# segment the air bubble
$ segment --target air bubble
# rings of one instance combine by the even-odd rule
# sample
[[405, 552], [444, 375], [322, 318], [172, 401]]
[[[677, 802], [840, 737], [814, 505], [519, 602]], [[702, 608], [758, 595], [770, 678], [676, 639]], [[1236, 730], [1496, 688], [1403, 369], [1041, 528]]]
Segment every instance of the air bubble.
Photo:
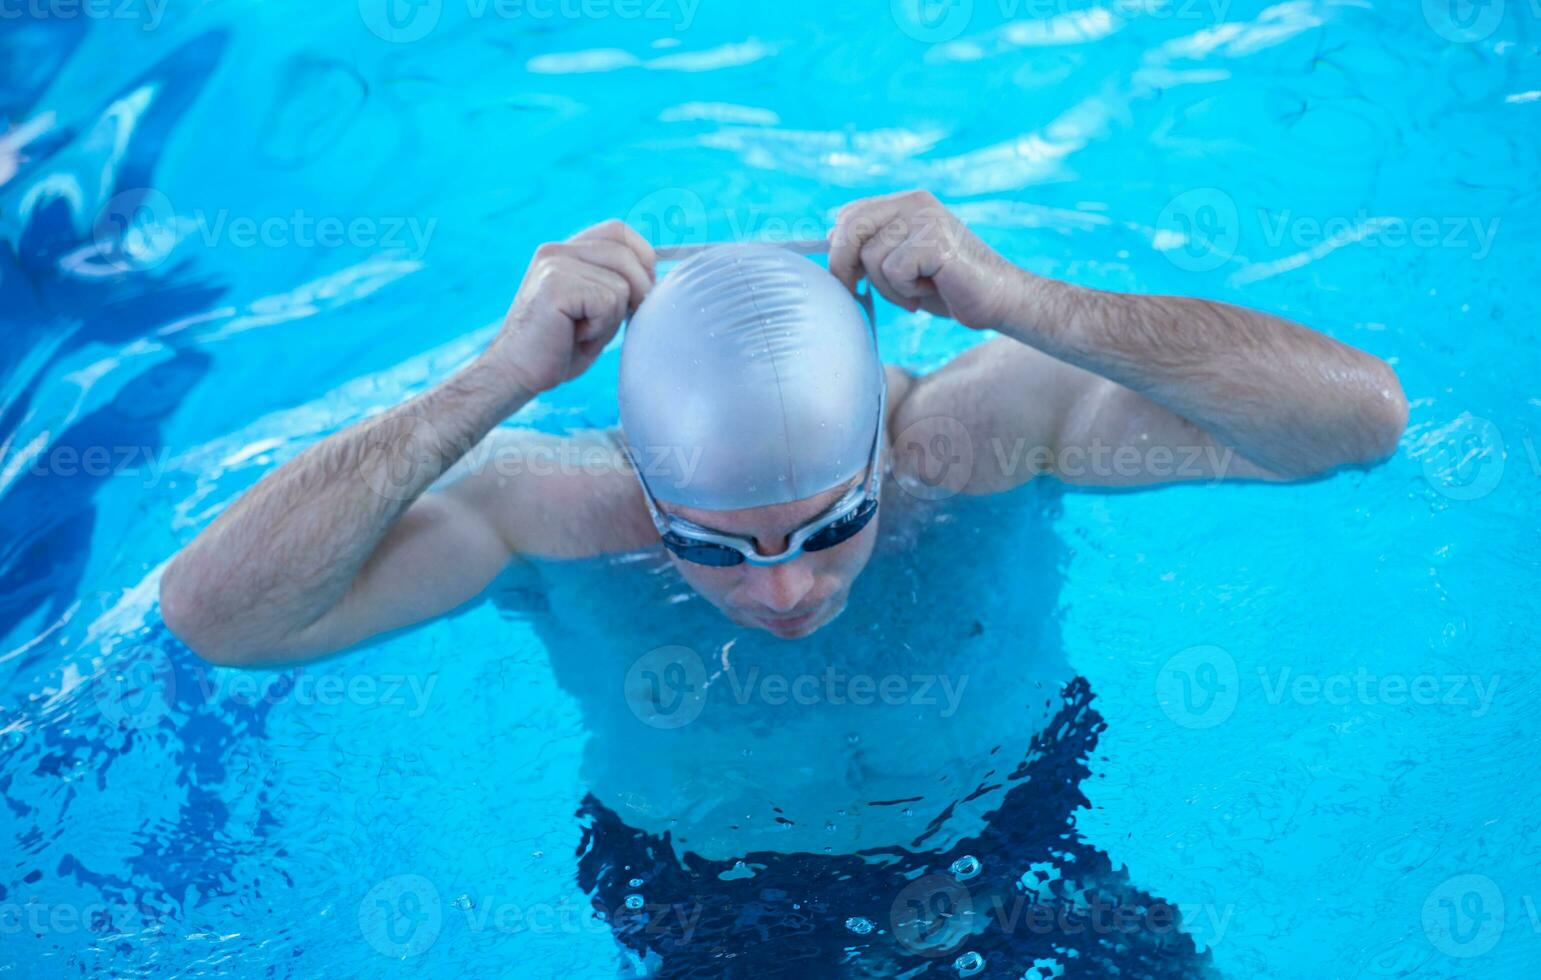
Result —
[[950, 871], [959, 882], [970, 880], [981, 872], [981, 864], [978, 859], [971, 855], [964, 855], [951, 864]]
[[954, 962], [953, 967], [962, 978], [972, 976], [982, 971], [985, 965], [985, 960], [978, 952], [968, 951], [959, 956]]
[[627, 896], [624, 901], [626, 908], [633, 911], [640, 910], [644, 907], [645, 903], [643, 896], [639, 894], [632, 894]]
[[851, 917], [846, 920], [845, 925], [848, 930], [858, 935], [866, 935], [871, 933], [875, 927], [873, 922], [863, 917]]
[[628, 883], [628, 887], [635, 889], [642, 887], [644, 883], [643, 879], [639, 878], [631, 878]]

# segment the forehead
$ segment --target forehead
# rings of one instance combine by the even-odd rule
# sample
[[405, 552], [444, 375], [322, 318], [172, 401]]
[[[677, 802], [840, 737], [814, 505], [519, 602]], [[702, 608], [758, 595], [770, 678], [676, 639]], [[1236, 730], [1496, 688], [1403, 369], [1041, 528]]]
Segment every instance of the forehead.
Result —
[[841, 499], [861, 478], [857, 477], [814, 496], [779, 504], [732, 510], [711, 510], [671, 504], [661, 505], [664, 511], [707, 528], [746, 534], [761, 532], [790, 530], [815, 518]]

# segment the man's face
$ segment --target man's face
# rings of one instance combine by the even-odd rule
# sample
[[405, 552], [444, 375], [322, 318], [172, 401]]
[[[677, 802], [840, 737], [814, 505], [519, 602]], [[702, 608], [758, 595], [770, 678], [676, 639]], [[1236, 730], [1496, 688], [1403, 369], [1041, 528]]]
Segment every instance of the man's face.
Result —
[[[723, 568], [700, 565], [670, 555], [686, 582], [732, 620], [740, 624], [766, 630], [785, 640], [807, 636], [836, 617], [844, 608], [852, 584], [868, 562], [875, 543], [879, 513], [858, 534], [830, 549], [799, 555], [794, 561], [762, 567], [746, 563]], [[788, 535], [832, 506], [850, 488], [848, 483], [812, 497], [786, 503], [739, 510], [709, 510], [668, 504], [666, 510], [703, 527], [753, 538], [761, 554], [772, 555], [784, 552]]]

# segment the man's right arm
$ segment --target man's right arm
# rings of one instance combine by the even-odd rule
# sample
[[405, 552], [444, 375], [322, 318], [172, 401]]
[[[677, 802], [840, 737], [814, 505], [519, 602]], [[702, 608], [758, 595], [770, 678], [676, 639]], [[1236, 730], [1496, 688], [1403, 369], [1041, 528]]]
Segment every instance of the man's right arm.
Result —
[[[561, 505], [566, 481], [531, 473], [516, 481], [518, 495], [489, 495], [489, 478], [480, 474], [425, 493], [461, 457], [532, 397], [585, 371], [652, 285], [653, 252], [635, 231], [610, 221], [537, 252], [500, 334], [486, 352], [449, 380], [399, 407], [335, 434], [269, 475], [211, 524], [170, 563], [161, 580], [162, 615], [175, 634], [211, 663], [245, 666], [276, 665], [317, 657], [448, 611], [476, 596], [520, 549], [552, 523], [537, 501]], [[511, 514], [505, 504], [521, 495], [533, 505]]]

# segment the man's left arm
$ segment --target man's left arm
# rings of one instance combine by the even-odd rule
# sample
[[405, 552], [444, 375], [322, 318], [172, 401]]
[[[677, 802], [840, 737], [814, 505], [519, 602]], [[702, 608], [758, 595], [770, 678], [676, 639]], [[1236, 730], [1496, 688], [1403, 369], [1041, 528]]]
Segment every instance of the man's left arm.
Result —
[[1370, 464], [1392, 454], [1406, 422], [1406, 403], [1395, 374], [1383, 361], [1315, 331], [1267, 314], [1205, 300], [1106, 293], [1038, 277], [1009, 263], [986, 246], [928, 193], [914, 192], [858, 201], [844, 209], [832, 237], [830, 269], [850, 285], [863, 275], [891, 302], [953, 318], [967, 327], [996, 330], [1004, 336], [974, 348], [914, 385], [896, 419], [898, 465], [909, 442], [925, 451], [960, 424], [968, 431], [973, 458], [967, 492], [1003, 491], [1046, 471], [1078, 485], [1129, 486], [1196, 478], [1303, 479], [1345, 466]]

